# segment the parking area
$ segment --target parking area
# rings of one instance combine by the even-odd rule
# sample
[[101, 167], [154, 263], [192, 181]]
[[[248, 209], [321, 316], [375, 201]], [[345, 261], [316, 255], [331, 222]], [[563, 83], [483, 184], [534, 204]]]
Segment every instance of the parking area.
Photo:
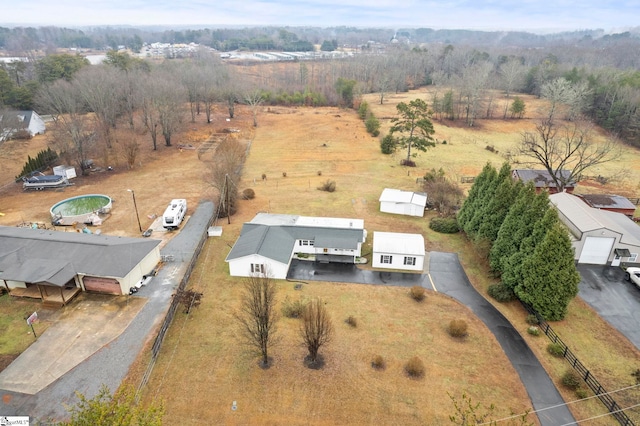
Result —
[[630, 340], [640, 350], [640, 289], [624, 279], [624, 271], [617, 267], [579, 264], [578, 270], [582, 278], [579, 287], [579, 296], [593, 308], [603, 318]]

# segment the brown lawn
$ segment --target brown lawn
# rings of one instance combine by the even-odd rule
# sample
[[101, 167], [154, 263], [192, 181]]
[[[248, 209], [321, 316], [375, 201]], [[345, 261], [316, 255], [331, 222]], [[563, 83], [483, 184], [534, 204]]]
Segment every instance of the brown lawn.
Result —
[[[380, 155], [378, 138], [369, 137], [355, 112], [333, 108], [298, 108], [264, 107], [259, 117], [259, 128], [253, 129], [249, 112], [238, 107], [238, 118], [228, 123], [220, 112], [210, 126], [200, 117], [175, 138], [174, 144], [190, 143], [197, 147], [213, 133], [232, 127], [241, 131], [233, 136], [252, 143], [239, 190], [250, 187], [256, 191], [256, 199], [242, 202], [230, 225], [222, 219], [223, 237], [209, 239], [189, 285], [205, 293], [202, 305], [189, 316], [177, 315], [145, 393], [145, 401], [158, 397], [165, 401], [168, 422], [251, 424], [447, 424], [453, 408], [447, 392], [459, 397], [465, 391], [477, 402], [498, 405], [497, 417], [523, 411], [531, 405], [525, 391], [492, 335], [466, 308], [444, 296], [431, 293], [423, 304], [414, 303], [403, 289], [344, 284], [310, 283], [295, 291], [292, 283], [281, 282], [279, 299], [322, 296], [332, 316], [336, 332], [333, 342], [322, 351], [327, 365], [321, 370], [309, 370], [301, 364], [306, 351], [297, 342], [297, 320], [283, 319], [280, 325], [281, 343], [272, 350], [273, 368], [264, 371], [239, 343], [232, 314], [238, 305], [239, 279], [229, 277], [224, 259], [244, 223], [260, 212], [363, 218], [368, 231], [423, 232], [427, 241], [427, 250], [457, 251], [473, 284], [484, 294], [489, 283], [483, 262], [462, 236], [447, 236], [429, 231], [427, 220], [379, 213], [377, 200], [384, 186], [417, 191], [416, 179], [432, 168], [443, 168], [451, 177], [474, 176], [488, 160], [498, 167], [524, 127], [534, 125], [532, 120], [480, 121], [477, 130], [436, 123], [436, 137], [447, 142], [419, 155], [414, 170], [398, 166], [402, 153], [391, 156]], [[98, 172], [74, 180], [76, 184], [61, 191], [25, 192], [16, 184], [0, 192], [0, 225], [49, 221], [48, 209], [56, 202], [78, 194], [103, 193], [115, 199], [112, 214], [101, 227], [104, 234], [137, 236], [138, 229], [129, 188], [134, 189], [143, 227], [150, 225], [152, 214], [161, 214], [170, 198], [186, 197], [191, 207], [213, 192], [203, 179], [207, 166], [194, 151], [161, 146], [153, 152], [148, 136], [138, 136], [142, 151], [134, 169], [129, 169], [118, 151], [93, 157], [99, 167], [114, 166], [114, 172]], [[553, 326], [609, 391], [630, 385], [640, 354], [579, 300], [571, 304], [568, 319]], [[547, 338], [526, 335], [525, 313], [515, 304], [497, 306], [522, 333], [556, 381], [568, 366], [545, 353]], [[33, 156], [46, 145], [46, 137], [38, 137], [26, 143], [12, 142], [0, 146], [0, 160], [7, 179], [18, 174], [28, 154]], [[610, 176], [620, 167], [628, 171], [628, 177], [603, 187], [596, 183], [588, 188], [633, 195], [640, 176], [640, 154], [626, 147], [627, 159], [602, 168]], [[393, 96], [380, 108], [373, 97], [369, 102], [377, 117], [393, 117], [396, 102], [425, 93], [421, 91]], [[417, 381], [407, 378], [402, 371], [404, 363], [415, 354], [426, 363], [426, 378]], [[471, 335], [464, 341], [451, 340], [444, 328], [453, 318], [461, 318], [468, 322]], [[592, 400], [570, 405], [578, 420], [606, 413], [602, 404]], [[385, 371], [374, 371], [369, 365], [374, 354], [384, 356], [388, 365]], [[315, 189], [328, 179], [338, 184], [334, 194]], [[147, 359], [145, 353], [130, 379], [137, 384]], [[358, 319], [358, 327], [354, 329], [343, 323], [350, 314]], [[621, 397], [620, 403], [638, 401], [638, 394]], [[609, 416], [588, 424], [614, 424]], [[576, 399], [572, 392], [562, 392], [567, 401]], [[489, 144], [498, 149], [498, 155], [484, 149]], [[371, 253], [371, 237], [363, 252]], [[237, 401], [238, 411], [231, 411], [232, 402]]]

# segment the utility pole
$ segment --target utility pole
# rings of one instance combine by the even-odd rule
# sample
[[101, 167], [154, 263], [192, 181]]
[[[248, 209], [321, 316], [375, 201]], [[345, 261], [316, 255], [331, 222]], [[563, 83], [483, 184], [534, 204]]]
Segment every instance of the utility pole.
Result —
[[127, 191], [132, 193], [133, 202], [138, 224], [139, 226], [139, 230], [142, 234], [142, 229], [139, 216], [138, 210], [135, 197], [135, 192], [131, 189], [127, 189]]

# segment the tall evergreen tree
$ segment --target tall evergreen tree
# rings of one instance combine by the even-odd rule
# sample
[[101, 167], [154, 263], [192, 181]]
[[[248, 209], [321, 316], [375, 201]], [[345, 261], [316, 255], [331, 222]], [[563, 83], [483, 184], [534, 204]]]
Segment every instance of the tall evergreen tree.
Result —
[[489, 177], [492, 169], [495, 174], [495, 168], [489, 163], [487, 163], [482, 170], [480, 174], [476, 177], [467, 197], [464, 202], [457, 216], [458, 224], [462, 230], [466, 224], [473, 216], [473, 205], [478, 197], [478, 193]]
[[522, 240], [530, 234], [533, 225], [527, 222], [530, 211], [537, 197], [533, 183], [528, 183], [519, 193], [513, 205], [509, 210], [500, 228], [495, 242], [490, 251], [490, 268], [497, 274], [501, 274], [507, 259], [519, 250]]
[[548, 231], [558, 224], [558, 216], [555, 208], [547, 207], [546, 211], [543, 217], [535, 223], [532, 234], [524, 239], [518, 251], [509, 257], [504, 264], [501, 278], [503, 283], [513, 289], [524, 280], [523, 265], [525, 260], [534, 254], [536, 247], [542, 242]]
[[490, 178], [479, 193], [476, 203], [474, 207], [472, 216], [465, 226], [464, 230], [469, 237], [477, 241], [477, 233], [483, 223], [495, 214], [491, 209], [491, 203], [494, 198], [499, 185], [506, 180], [512, 180], [511, 175], [511, 169], [508, 163], [504, 163], [498, 173], [494, 168]]
[[476, 242], [484, 240], [488, 241], [492, 244], [496, 241], [499, 230], [508, 212], [517, 196], [524, 186], [521, 180], [514, 181], [510, 178], [500, 183], [496, 190], [495, 195], [489, 204], [488, 209], [492, 214], [486, 217], [480, 226], [476, 235]]
[[580, 280], [580, 276], [576, 269], [573, 257], [573, 252], [567, 231], [558, 224], [548, 231], [542, 241], [536, 248], [532, 256], [525, 259], [522, 269], [524, 280], [514, 289], [517, 296], [523, 301], [531, 305], [544, 318], [551, 321], [562, 320], [566, 315], [569, 302], [578, 294], [578, 284]]

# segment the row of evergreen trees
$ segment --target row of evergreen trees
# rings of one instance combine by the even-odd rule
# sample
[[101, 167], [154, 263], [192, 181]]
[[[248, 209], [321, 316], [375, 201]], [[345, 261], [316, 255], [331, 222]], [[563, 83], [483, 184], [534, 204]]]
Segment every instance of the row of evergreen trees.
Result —
[[511, 179], [511, 167], [506, 163], [498, 170], [488, 163], [476, 179], [457, 217], [459, 226], [476, 245], [487, 250], [491, 269], [495, 275], [501, 277], [501, 283], [490, 289], [490, 293], [514, 293], [520, 300], [529, 304], [548, 321], [562, 320], [566, 314], [569, 302], [577, 295], [580, 278], [575, 266], [571, 244], [567, 230], [560, 223], [555, 209], [551, 207], [546, 190], [537, 194], [534, 185]]
[[29, 175], [34, 172], [40, 172], [49, 167], [58, 159], [58, 155], [55, 151], [50, 148], [45, 149], [47, 150], [42, 150], [37, 154], [35, 158], [28, 156], [28, 159], [19, 175], [14, 178], [18, 181], [24, 177]]

